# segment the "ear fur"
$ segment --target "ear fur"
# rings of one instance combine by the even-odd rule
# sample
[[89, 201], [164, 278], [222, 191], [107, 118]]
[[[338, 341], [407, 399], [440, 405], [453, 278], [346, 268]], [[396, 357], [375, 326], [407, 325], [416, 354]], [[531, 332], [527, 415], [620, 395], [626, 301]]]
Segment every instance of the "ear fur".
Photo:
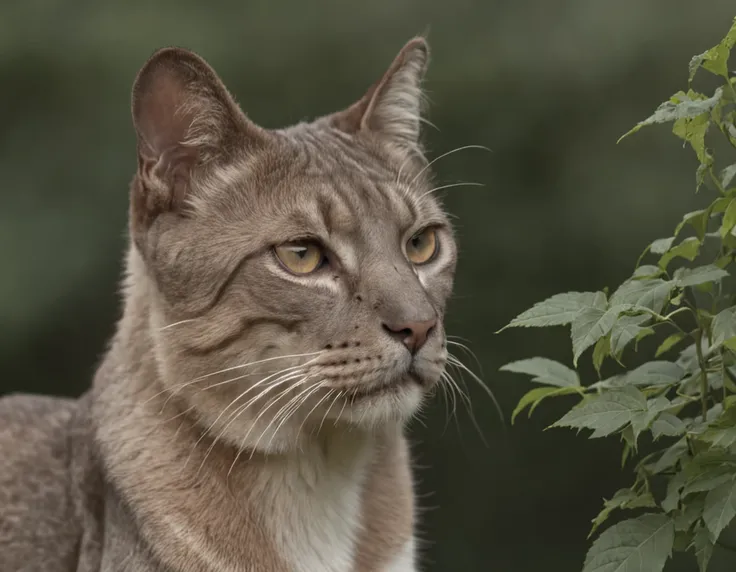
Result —
[[425, 38], [417, 37], [409, 41], [400, 51], [382, 78], [371, 87], [362, 98], [350, 107], [332, 116], [331, 123], [340, 129], [348, 132], [369, 131], [384, 137], [386, 141], [402, 148], [416, 149], [419, 145], [421, 117], [423, 105], [423, 94], [421, 86], [429, 62], [429, 48]]

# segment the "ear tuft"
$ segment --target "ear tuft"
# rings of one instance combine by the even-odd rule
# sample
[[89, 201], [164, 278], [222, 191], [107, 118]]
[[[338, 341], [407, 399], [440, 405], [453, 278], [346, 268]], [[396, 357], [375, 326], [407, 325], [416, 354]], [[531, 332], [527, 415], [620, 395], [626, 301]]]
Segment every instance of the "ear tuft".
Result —
[[360, 130], [373, 132], [383, 137], [389, 142], [404, 148], [416, 149], [419, 143], [421, 119], [424, 102], [422, 83], [428, 66], [429, 56], [429, 48], [426, 40], [419, 36], [409, 41], [400, 51], [382, 78], [372, 86], [362, 98], [349, 108], [332, 116], [331, 120], [333, 125], [350, 133]]
[[160, 157], [163, 153], [180, 146], [196, 149], [200, 159], [206, 159], [218, 148], [222, 149], [224, 144], [233, 142], [242, 131], [245, 118], [220, 80], [210, 66], [196, 54], [179, 48], [165, 48], [156, 52], [141, 69], [134, 84], [132, 95], [132, 115], [139, 143], [139, 152], [149, 157]]

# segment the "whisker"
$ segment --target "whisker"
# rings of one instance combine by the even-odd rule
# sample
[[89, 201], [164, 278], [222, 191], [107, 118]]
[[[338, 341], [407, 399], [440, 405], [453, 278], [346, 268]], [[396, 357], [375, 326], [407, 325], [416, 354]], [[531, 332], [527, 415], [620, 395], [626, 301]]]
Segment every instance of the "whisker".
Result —
[[506, 430], [505, 419], [501, 406], [493, 393], [481, 379], [464, 364], [455, 356], [448, 352], [448, 363], [452, 364], [462, 372], [468, 373], [473, 380], [477, 382], [479, 386], [483, 389], [492, 401], [498, 414], [500, 420], [503, 428]]
[[[261, 417], [283, 397], [288, 389], [279, 394], [277, 398], [271, 400], [261, 411], [255, 419], [246, 433], [242, 440], [237, 454], [227, 474], [228, 479], [241, 454], [248, 438], [253, 429], [257, 424]], [[305, 382], [307, 378], [300, 380], [295, 386]], [[254, 446], [251, 456], [252, 457], [256, 450]]]
[[[328, 393], [316, 403], [303, 419], [298, 429], [296, 435], [296, 439], [298, 443], [300, 433], [306, 422], [312, 414], [322, 402], [326, 399], [329, 394]], [[326, 385], [326, 381], [324, 379], [319, 385], [320, 389]]]
[[[162, 394], [173, 389], [177, 390], [207, 378], [234, 370], [261, 364], [280, 359], [284, 359], [311, 356], [317, 356], [325, 352], [323, 350], [319, 350], [321, 351], [305, 353], [280, 356], [275, 356], [235, 366], [231, 366], [227, 368], [200, 376], [188, 382], [175, 386], [172, 388], [167, 388], [155, 394], [145, 401], [144, 404], [145, 404]], [[316, 360], [315, 358], [302, 365], [306, 365]]]
[[413, 184], [419, 177], [422, 174], [433, 164], [437, 161], [443, 158], [460, 151], [471, 149], [481, 149], [489, 152], [493, 152], [489, 148], [484, 146], [478, 145], [468, 145], [466, 146], [458, 147], [439, 156], [432, 160], [420, 170], [414, 178], [410, 181], [408, 186], [411, 187]]
[[196, 321], [196, 318], [192, 319], [186, 319], [175, 322], [159, 328], [159, 331], [163, 331], [168, 329], [179, 325]]
[[[260, 440], [267, 431], [272, 423], [278, 420], [279, 416], [284, 412], [283, 418], [275, 428], [267, 446], [266, 449], [270, 449], [272, 443], [279, 430], [288, 419], [293, 416], [296, 412], [309, 398], [312, 395], [322, 387], [319, 383], [318, 385], [309, 386], [293, 398], [287, 402], [287, 404], [278, 411], [274, 417], [273, 421], [266, 427], [253, 448], [255, 450]], [[304, 398], [300, 400], [303, 394]]]
[[421, 199], [427, 195], [445, 189], [454, 188], [452, 187], [468, 186], [485, 187], [484, 183], [470, 182], [457, 182], [459, 183], [446, 184], [426, 191], [419, 196], [419, 199]]
[[[210, 445], [197, 472], [198, 475], [206, 460], [218, 441], [227, 430], [245, 410], [267, 393], [277, 387], [303, 374], [300, 372], [291, 372], [278, 378], [270, 383], [259, 393], [244, 404], [236, 408], [229, 418], [228, 422], [218, 434]], [[266, 377], [243, 392], [231, 401], [220, 413], [194, 444], [186, 461], [183, 467], [186, 467], [194, 451], [201, 441], [207, 436], [227, 410], [248, 393], [266, 382], [270, 378]]]
[[[326, 411], [324, 415], [317, 431], [318, 435], [320, 433], [325, 420], [327, 416], [331, 410], [337, 400], [343, 393], [340, 389], [338, 392], [335, 397]], [[330, 391], [334, 391], [334, 388], [333, 390]]]

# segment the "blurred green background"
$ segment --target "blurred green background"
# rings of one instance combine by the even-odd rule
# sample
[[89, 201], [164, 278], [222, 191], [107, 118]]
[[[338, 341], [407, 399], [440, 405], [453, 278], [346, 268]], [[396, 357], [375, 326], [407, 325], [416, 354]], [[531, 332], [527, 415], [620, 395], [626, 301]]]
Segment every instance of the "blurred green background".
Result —
[[[154, 49], [168, 44], [191, 48], [210, 60], [252, 119], [272, 128], [335, 110], [355, 100], [384, 70], [408, 37], [428, 31], [434, 55], [427, 82], [431, 104], [428, 142], [432, 158], [461, 145], [486, 145], [493, 153], [468, 149], [435, 163], [442, 181], [470, 180], [487, 186], [449, 189], [445, 202], [457, 219], [461, 254], [448, 331], [468, 340], [507, 417], [529, 383], [497, 369], [507, 361], [539, 354], [571, 363], [568, 333], [564, 329], [493, 332], [534, 302], [557, 292], [615, 286], [628, 276], [641, 249], [652, 239], [668, 235], [682, 214], [706, 200], [694, 195], [695, 158], [664, 127], [650, 129], [616, 146], [617, 138], [674, 92], [686, 86], [688, 59], [720, 41], [736, 11], [733, 0], [647, 0], [506, 0], [238, 1], [100, 1], [8, 0], [0, 8], [0, 260], [0, 392], [22, 391], [77, 395], [86, 389], [119, 312], [118, 282], [125, 243], [127, 187], [135, 168], [134, 137], [129, 114], [129, 92], [135, 73]], [[449, 422], [441, 400], [412, 428], [427, 571], [576, 572], [582, 568], [591, 518], [629, 474], [619, 468], [620, 445], [615, 438], [592, 443], [568, 430], [541, 430], [562, 414], [566, 403], [543, 405], [530, 421], [523, 415], [513, 427], [501, 424], [489, 399], [470, 383], [473, 408], [486, 446], [463, 409]], [[734, 570], [736, 554], [717, 550], [711, 571]], [[696, 571], [695, 562], [685, 559], [671, 571]]]

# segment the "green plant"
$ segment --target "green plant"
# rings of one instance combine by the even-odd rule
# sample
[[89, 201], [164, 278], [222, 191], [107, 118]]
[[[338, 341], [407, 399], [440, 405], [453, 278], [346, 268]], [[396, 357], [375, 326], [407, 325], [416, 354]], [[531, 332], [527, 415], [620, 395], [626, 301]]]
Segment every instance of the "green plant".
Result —
[[[613, 292], [570, 292], [553, 296], [517, 316], [506, 327], [538, 327], [571, 325], [573, 364], [577, 369], [579, 357], [590, 347], [598, 381], [583, 385], [579, 372], [551, 359], [536, 357], [507, 364], [501, 370], [530, 375], [539, 386], [522, 396], [511, 419], [529, 407], [529, 416], [544, 399], [577, 394], [581, 401], [552, 426], [592, 430], [591, 439], [617, 434], [623, 440], [623, 466], [631, 457], [638, 457], [633, 485], [614, 493], [594, 520], [591, 535], [616, 511], [635, 510], [635, 516], [609, 527], [593, 543], [584, 562], [584, 572], [660, 572], [674, 551], [693, 551], [703, 572], [723, 532], [736, 515], [736, 291], [727, 271], [733, 267], [736, 248], [736, 78], [729, 78], [728, 57], [736, 41], [736, 19], [722, 43], [690, 60], [688, 92], [680, 91], [658, 107], [652, 116], [638, 124], [625, 137], [650, 124], [674, 122], [672, 132], [689, 144], [697, 156], [696, 191], [706, 186], [715, 196], [707, 207], [685, 215], [670, 237], [654, 240], [642, 253], [631, 276]], [[662, 337], [652, 360], [628, 371], [622, 363], [624, 356], [638, 351], [641, 339], [654, 334]], [[716, 76], [719, 85], [710, 97], [691, 89], [692, 81], [700, 68]], [[602, 380], [601, 369], [621, 366], [625, 370]], [[649, 256], [653, 263], [641, 264]]]

